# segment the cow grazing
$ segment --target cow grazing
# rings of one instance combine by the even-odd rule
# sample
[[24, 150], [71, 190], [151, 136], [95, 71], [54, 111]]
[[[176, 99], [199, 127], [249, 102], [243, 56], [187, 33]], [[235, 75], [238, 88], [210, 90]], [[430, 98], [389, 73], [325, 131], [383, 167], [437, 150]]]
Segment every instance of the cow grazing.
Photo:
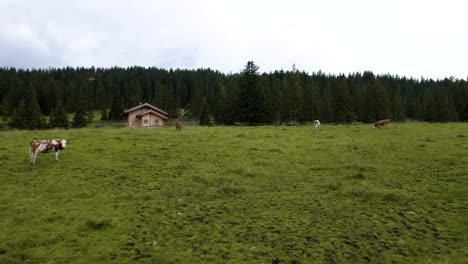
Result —
[[320, 130], [320, 121], [319, 120], [315, 120], [314, 123], [315, 130]]
[[388, 119], [383, 119], [385, 120], [380, 120], [376, 122], [373, 124], [373, 128], [379, 128], [387, 125], [389, 128], [390, 124], [390, 120]]
[[37, 156], [40, 152], [45, 153], [51, 152], [54, 151], [55, 153], [55, 157], [58, 162], [58, 158], [60, 151], [61, 151], [66, 147], [67, 141], [68, 140], [63, 139], [59, 140], [57, 139], [53, 139], [51, 140], [33, 140], [30, 145], [30, 161], [31, 165], [36, 163]]
[[176, 121], [175, 124], [176, 129], [177, 131], [181, 131], [183, 128], [182, 123], [180, 121]]

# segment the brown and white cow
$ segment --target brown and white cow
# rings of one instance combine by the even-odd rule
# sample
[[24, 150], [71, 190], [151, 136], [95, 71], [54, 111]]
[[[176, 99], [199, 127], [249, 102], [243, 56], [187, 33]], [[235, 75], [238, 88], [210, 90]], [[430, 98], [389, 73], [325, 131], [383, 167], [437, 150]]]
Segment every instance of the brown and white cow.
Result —
[[183, 127], [181, 122], [177, 120], [175, 123], [176, 130], [180, 131], [184, 128]]
[[68, 140], [63, 139], [59, 140], [57, 139], [53, 139], [51, 140], [33, 140], [30, 145], [30, 161], [31, 165], [36, 163], [37, 155], [42, 152], [42, 153], [55, 152], [55, 157], [58, 162], [58, 158], [60, 151], [61, 151], [66, 147], [67, 141]]
[[373, 124], [373, 128], [379, 128], [387, 125], [389, 128], [390, 124], [390, 120], [388, 119], [383, 119], [385, 120], [380, 120], [376, 122]]

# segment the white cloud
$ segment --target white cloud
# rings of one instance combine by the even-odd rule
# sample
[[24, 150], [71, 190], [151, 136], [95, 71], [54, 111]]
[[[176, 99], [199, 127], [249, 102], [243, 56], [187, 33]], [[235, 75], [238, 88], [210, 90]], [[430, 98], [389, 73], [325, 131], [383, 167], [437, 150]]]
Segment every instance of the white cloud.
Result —
[[468, 18], [463, 14], [468, 4], [461, 0], [433, 1], [414, 0], [378, 1], [367, 0], [349, 1], [342, 0], [320, 1], [295, 0], [287, 1], [244, 0], [232, 1], [198, 0], [150, 1], [52, 1], [19, 1], [7, 0], [0, 3], [2, 14], [0, 18], [0, 66], [32, 67], [91, 66], [129, 66], [134, 65], [181, 68], [209, 67], [227, 72], [239, 72], [248, 60], [254, 60], [263, 72], [278, 69], [290, 69], [294, 62], [300, 70], [342, 73], [371, 70], [377, 73], [389, 73], [410, 76], [440, 78], [452, 75], [464, 79], [468, 74], [465, 65], [468, 60], [468, 33], [466, 28]]

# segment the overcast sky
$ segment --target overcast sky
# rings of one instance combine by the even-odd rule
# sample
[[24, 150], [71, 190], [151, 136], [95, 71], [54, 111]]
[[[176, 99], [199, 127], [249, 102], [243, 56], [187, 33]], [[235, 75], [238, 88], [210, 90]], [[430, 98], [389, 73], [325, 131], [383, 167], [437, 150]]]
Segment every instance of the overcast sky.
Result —
[[453, 76], [464, 79], [468, 78], [468, 0], [302, 0], [146, 0], [41, 0], [0, 0], [0, 66], [23, 68], [73, 67], [152, 66], [164, 68], [212, 68], [228, 73], [240, 72], [248, 60], [253, 60], [263, 73], [281, 69], [288, 70], [295, 64], [298, 69], [308, 72], [343, 73], [370, 71], [411, 77], [440, 78]]

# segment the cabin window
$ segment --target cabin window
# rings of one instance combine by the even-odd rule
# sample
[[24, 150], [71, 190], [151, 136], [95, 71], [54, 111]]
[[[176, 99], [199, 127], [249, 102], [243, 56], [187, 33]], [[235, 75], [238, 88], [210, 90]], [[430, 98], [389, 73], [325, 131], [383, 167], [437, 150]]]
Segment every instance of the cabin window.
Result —
[[148, 119], [144, 119], [144, 125], [148, 125]]
[[158, 120], [154, 120], [154, 125], [158, 125], [159, 124]]
[[138, 125], [138, 120], [136, 119], [133, 120], [133, 125]]

